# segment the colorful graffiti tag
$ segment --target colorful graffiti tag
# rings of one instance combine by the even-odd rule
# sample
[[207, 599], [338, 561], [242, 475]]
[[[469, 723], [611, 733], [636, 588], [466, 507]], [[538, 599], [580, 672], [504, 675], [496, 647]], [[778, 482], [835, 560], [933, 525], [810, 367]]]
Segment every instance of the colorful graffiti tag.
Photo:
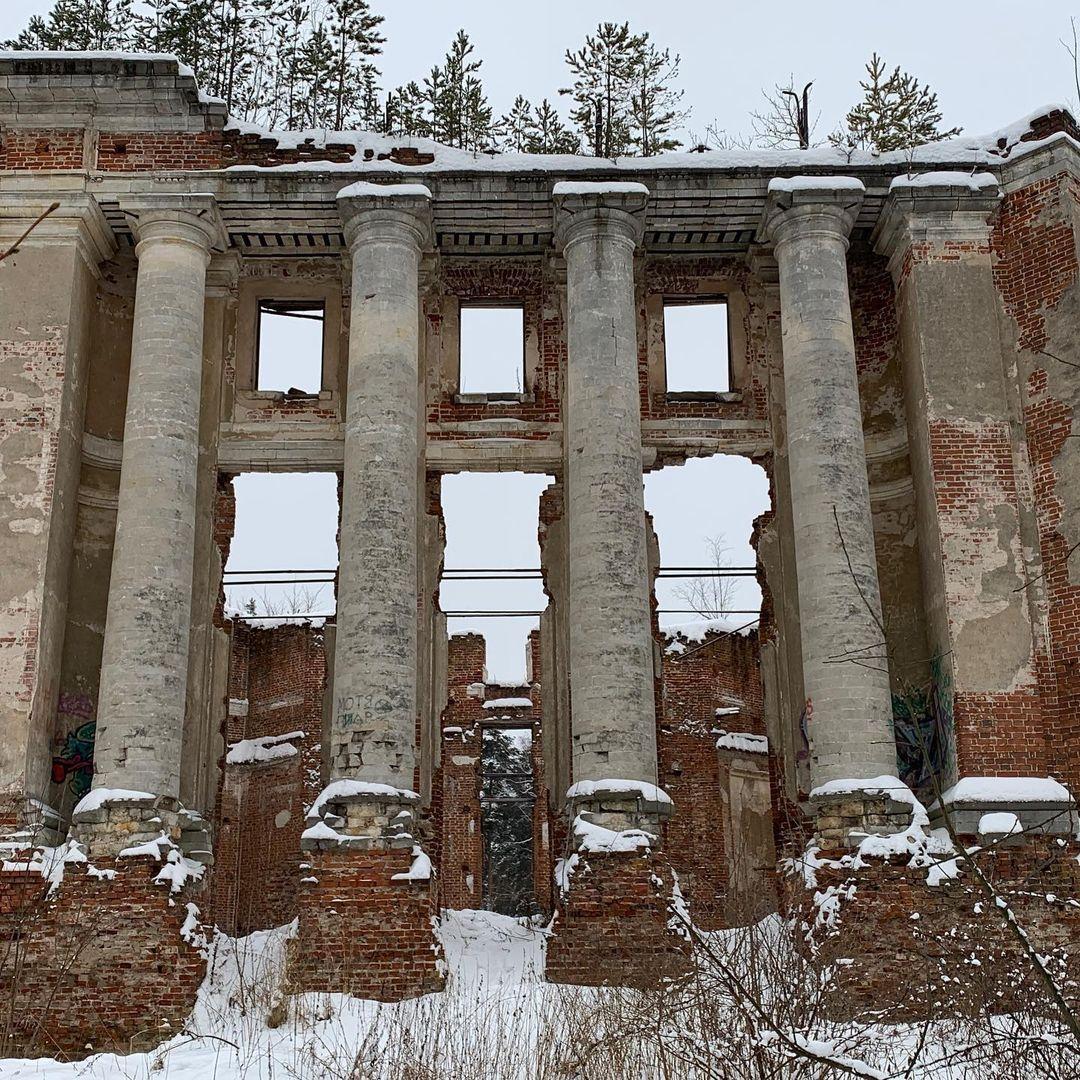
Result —
[[52, 783], [59, 785], [65, 785], [77, 800], [87, 793], [91, 786], [96, 722], [93, 718], [93, 703], [86, 695], [62, 694], [58, 706], [61, 730], [75, 720], [58, 738], [57, 750], [52, 759]]

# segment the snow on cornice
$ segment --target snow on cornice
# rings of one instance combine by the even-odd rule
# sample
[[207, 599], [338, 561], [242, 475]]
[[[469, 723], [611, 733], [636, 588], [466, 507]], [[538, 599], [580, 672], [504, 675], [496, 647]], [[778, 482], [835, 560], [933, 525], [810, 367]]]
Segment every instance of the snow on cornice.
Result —
[[[903, 151], [880, 153], [823, 146], [805, 150], [722, 150], [698, 152], [674, 151], [643, 158], [628, 157], [600, 158], [583, 155], [551, 155], [461, 150], [422, 137], [386, 136], [371, 131], [330, 131], [324, 129], [282, 133], [229, 118], [225, 132], [274, 141], [280, 151], [343, 145], [355, 148], [350, 162], [305, 161], [268, 166], [238, 164], [225, 171], [254, 173], [357, 172], [399, 174], [403, 172], [434, 173], [461, 172], [566, 174], [583, 173], [660, 173], [682, 171], [755, 171], [765, 173], [789, 170], [820, 170], [824, 175], [877, 167], [908, 172], [946, 166], [984, 169], [995, 167], [1022, 147], [1024, 152], [1068, 135], [1057, 131], [1037, 140], [1031, 123], [1052, 114], [1068, 112], [1064, 106], [1053, 105], [1031, 112], [1019, 121], [985, 135], [961, 136]], [[405, 165], [391, 158], [391, 152], [406, 145], [434, 159], [425, 163]]]
[[[303, 161], [266, 166], [238, 164], [226, 170], [253, 173], [392, 173], [499, 172], [555, 174], [594, 173], [658, 173], [674, 171], [748, 171], [773, 172], [817, 170], [839, 172], [877, 167], [907, 172], [930, 166], [992, 166], [1012, 156], [1066, 137], [1076, 145], [1076, 126], [1067, 106], [1053, 102], [1034, 110], [1003, 127], [984, 134], [964, 135], [906, 150], [879, 153], [862, 150], [846, 150], [828, 145], [805, 150], [721, 150], [669, 152], [646, 158], [625, 157], [609, 159], [578, 155], [547, 155], [466, 151], [414, 136], [384, 136], [367, 130], [333, 131], [328, 130], [278, 131], [227, 116], [224, 123], [225, 134], [271, 141], [282, 151], [299, 149], [352, 148], [352, 162]], [[201, 104], [223, 104], [198, 90], [192, 69], [171, 54], [103, 50], [97, 51], [0, 50], [0, 63], [99, 63], [106, 77], [115, 63], [175, 64], [175, 76], [191, 80]], [[414, 148], [434, 160], [407, 164], [390, 159], [391, 152], [402, 147]], [[1037, 134], [1038, 121], [1046, 119], [1059, 130]]]

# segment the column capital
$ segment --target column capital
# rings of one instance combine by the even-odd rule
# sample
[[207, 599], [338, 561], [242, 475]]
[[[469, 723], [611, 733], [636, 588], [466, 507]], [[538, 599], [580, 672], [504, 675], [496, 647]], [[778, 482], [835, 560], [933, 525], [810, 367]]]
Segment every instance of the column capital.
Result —
[[865, 195], [864, 185], [857, 178], [845, 176], [796, 176], [774, 178], [769, 182], [765, 207], [758, 236], [777, 247], [795, 238], [819, 237], [839, 240], [846, 246]]
[[120, 207], [131, 219], [136, 239], [136, 255], [143, 245], [149, 242], [186, 242], [203, 249], [209, 261], [211, 251], [225, 251], [230, 244], [214, 196], [209, 194], [154, 193], [123, 195], [119, 197]]
[[913, 244], [940, 246], [949, 243], [986, 244], [1002, 197], [997, 178], [989, 173], [928, 172], [914, 176], [900, 176], [893, 179], [872, 238], [875, 251], [889, 259], [890, 269], [896, 279], [900, 276], [906, 254]]
[[363, 181], [347, 186], [338, 193], [337, 201], [347, 243], [351, 251], [364, 241], [375, 239], [411, 243], [420, 251], [430, 248], [433, 242], [431, 191], [423, 184], [378, 184]]
[[553, 187], [555, 243], [562, 251], [583, 238], [602, 236], [622, 239], [634, 248], [642, 241], [645, 213], [650, 193], [644, 184], [633, 182], [575, 182], [558, 182]]
[[6, 249], [20, 237], [31, 223], [57, 202], [59, 206], [43, 218], [20, 246], [53, 246], [76, 243], [86, 261], [96, 274], [98, 264], [109, 259], [115, 254], [117, 245], [111, 228], [95, 199], [85, 192], [9, 191], [0, 196], [0, 250]]

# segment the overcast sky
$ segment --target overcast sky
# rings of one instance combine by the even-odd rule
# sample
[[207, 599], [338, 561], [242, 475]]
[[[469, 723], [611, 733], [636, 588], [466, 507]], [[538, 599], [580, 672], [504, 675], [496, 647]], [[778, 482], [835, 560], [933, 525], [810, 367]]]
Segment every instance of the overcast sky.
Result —
[[[1049, 102], [1076, 103], [1071, 63], [1058, 39], [1069, 36], [1069, 16], [1080, 11], [1065, 0], [935, 0], [909, 0], [905, 4], [775, 0], [769, 3], [671, 0], [659, 7], [653, 0], [543, 0], [525, 5], [496, 0], [373, 2], [371, 7], [385, 16], [386, 49], [380, 63], [387, 88], [420, 76], [441, 59], [457, 28], [465, 27], [475, 44], [487, 92], [498, 114], [507, 110], [518, 92], [535, 101], [566, 85], [564, 50], [577, 47], [600, 20], [626, 20], [681, 56], [684, 103], [692, 109], [687, 131], [700, 136], [711, 122], [732, 134], [749, 131], [748, 113], [761, 106], [761, 88], [793, 77], [800, 83], [814, 79], [812, 114], [819, 115], [819, 138], [835, 127], [857, 96], [863, 65], [875, 49], [936, 89], [947, 126], [959, 125], [969, 133], [991, 131]], [[763, 472], [741, 459], [709, 459], [647, 477], [646, 503], [655, 516], [665, 565], [701, 565], [709, 560], [706, 537], [724, 533], [733, 565], [753, 562], [748, 542], [752, 519], [767, 506]], [[327, 568], [335, 564], [336, 492], [332, 477], [312, 478], [242, 477], [231, 568]], [[543, 478], [482, 476], [446, 478], [443, 498], [448, 534], [447, 566], [536, 566], [536, 502]], [[543, 601], [536, 584], [475, 583], [445, 586], [444, 608], [534, 608]], [[532, 621], [453, 623], [452, 630], [474, 628], [488, 632], [491, 673], [518, 679], [524, 672], [524, 635]], [[46, 0], [0, 0], [0, 37], [14, 36], [31, 14], [49, 11]], [[755, 585], [742, 581], [736, 606], [749, 608], [758, 602]], [[669, 584], [659, 598], [664, 607], [682, 606]]]

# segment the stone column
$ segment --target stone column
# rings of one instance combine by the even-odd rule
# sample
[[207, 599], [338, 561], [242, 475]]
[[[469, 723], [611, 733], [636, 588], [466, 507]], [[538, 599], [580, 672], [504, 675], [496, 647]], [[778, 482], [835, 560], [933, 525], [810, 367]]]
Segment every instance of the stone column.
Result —
[[360, 183], [343, 190], [338, 200], [352, 259], [352, 294], [341, 520], [340, 562], [331, 749], [332, 778], [387, 786], [414, 800], [418, 659], [418, 583], [417, 560], [420, 384], [419, 371], [419, 269], [421, 253], [431, 243], [430, 192], [421, 185], [379, 185]]
[[298, 940], [290, 971], [297, 986], [306, 991], [348, 993], [390, 1002], [441, 988], [438, 945], [432, 930], [438, 914], [429, 858], [423, 851], [415, 825], [415, 774], [418, 707], [418, 548], [419, 492], [422, 475], [419, 272], [422, 251], [431, 243], [431, 194], [424, 185], [376, 185], [360, 181], [339, 192], [338, 203], [352, 258], [351, 312], [341, 524], [338, 604], [331, 719], [331, 780], [314, 804], [301, 843], [309, 870], [300, 892]]
[[770, 182], [763, 230], [773, 245], [779, 270], [791, 509], [796, 550], [800, 627], [811, 756], [811, 781], [816, 789], [835, 780], [843, 787], [859, 787], [858, 782], [897, 773], [890, 689], [881, 623], [882, 619], [847, 278], [847, 240], [863, 198], [863, 185], [857, 179], [841, 177], [798, 178]]
[[652, 643], [643, 484], [634, 274], [634, 251], [641, 238], [648, 190], [641, 184], [557, 184], [554, 190], [556, 241], [566, 258], [568, 359], [564, 418], [566, 511], [568, 522], [569, 659], [573, 740], [573, 779], [570, 800], [614, 806], [622, 801], [653, 817], [671, 805], [656, 786], [657, 774]]
[[[990, 235], [1002, 196], [996, 178], [988, 172], [958, 179], [954, 173], [923, 173], [915, 184], [902, 177], [894, 179], [874, 236], [876, 250], [887, 257], [894, 280], [911, 455], [918, 513], [918, 533], [931, 658], [919, 681], [932, 687], [938, 725], [930, 745], [934, 769], [961, 832], [976, 832], [983, 810], [1015, 811], [1023, 824], [1066, 833], [1075, 830], [1068, 792], [1046, 776], [1062, 768], [1064, 753], [1042, 734], [1053, 722], [1041, 709], [1047, 695], [1039, 654], [1046, 651], [1042, 604], [1047, 586], [1028, 553], [1039, 550], [1039, 537], [1022, 498], [1029, 466], [1016, 434], [1023, 408], [1011, 369], [1017, 362], [1011, 342], [1003, 341]], [[1026, 776], [1030, 803], [994, 794], [996, 785], [1014, 794], [1018, 786], [1002, 777]], [[1070, 369], [1050, 359], [1048, 379]]]
[[[165, 809], [175, 809], [179, 791], [191, 611], [206, 275], [212, 248], [227, 244], [212, 195], [163, 195], [122, 197], [121, 205], [131, 216], [139, 261], [116, 531], [103, 650], [95, 754], [94, 790], [88, 798], [100, 803], [102, 788], [126, 793], [126, 798], [110, 797], [108, 803], [161, 803]], [[77, 807], [76, 822], [100, 823], [100, 817], [79, 815]], [[144, 811], [154, 817], [161, 807]]]

